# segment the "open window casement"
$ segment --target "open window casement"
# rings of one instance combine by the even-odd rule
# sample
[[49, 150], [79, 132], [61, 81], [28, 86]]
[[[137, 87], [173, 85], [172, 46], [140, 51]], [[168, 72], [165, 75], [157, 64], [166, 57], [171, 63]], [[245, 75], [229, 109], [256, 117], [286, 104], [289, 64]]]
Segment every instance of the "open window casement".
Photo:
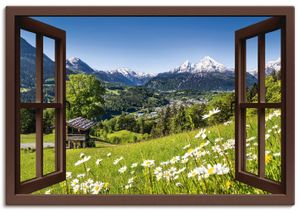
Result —
[[[40, 22], [27, 17], [17, 17], [15, 24], [15, 58], [16, 64], [15, 68], [16, 78], [16, 127], [15, 160], [15, 191], [17, 194], [22, 193], [30, 193], [35, 191], [65, 180], [65, 146], [64, 142], [66, 134], [65, 133], [65, 56], [66, 36], [65, 31], [61, 30], [49, 25]], [[55, 132], [53, 139], [53, 144], [54, 156], [50, 164], [48, 158], [44, 158], [43, 125], [43, 116], [46, 110], [52, 110], [53, 113], [52, 128]], [[35, 117], [35, 144], [31, 145], [21, 144], [22, 140], [21, 131], [21, 121], [26, 121], [20, 117], [21, 112], [28, 112], [29, 110]], [[26, 33], [32, 36], [32, 41], [35, 45], [35, 49], [31, 49], [31, 53], [30, 57], [35, 65], [35, 77], [30, 77], [27, 71], [27, 67], [23, 65], [24, 53], [23, 48], [29, 47], [23, 39], [21, 35]], [[43, 63], [48, 61], [44, 54], [45, 46], [47, 41], [52, 43], [54, 64], [52, 70], [53, 77], [51, 89], [46, 83], [43, 76], [45, 72]], [[27, 99], [24, 93], [24, 86], [25, 82], [29, 86], [31, 86], [35, 93], [35, 99]], [[32, 161], [22, 155], [21, 148], [27, 147], [35, 151], [35, 155]], [[32, 175], [22, 175], [27, 170], [22, 168], [21, 162], [32, 162], [33, 164], [30, 171], [35, 173]], [[50, 100], [46, 98], [48, 91], [53, 91], [55, 98]], [[20, 75], [25, 74], [26, 81], [22, 81]], [[51, 165], [53, 169], [49, 169]]]
[[[235, 54], [236, 87], [235, 91], [236, 97], [235, 131], [236, 145], [236, 153], [235, 174], [237, 180], [252, 186], [266, 191], [271, 193], [284, 194], [286, 191], [286, 138], [285, 134], [286, 128], [286, 88], [286, 54], [285, 39], [286, 35], [285, 22], [285, 18], [281, 17], [274, 17], [239, 30], [235, 32]], [[266, 98], [267, 89], [265, 81], [267, 76], [266, 63], [266, 52], [270, 50], [266, 44], [266, 36], [275, 31], [279, 32], [280, 38], [277, 44], [281, 47], [279, 55], [281, 59], [280, 72], [281, 90], [279, 102], [267, 101]], [[281, 124], [279, 127], [281, 132], [280, 147], [281, 164], [277, 167], [281, 170], [280, 180], [275, 180], [266, 175], [266, 164], [268, 161], [268, 152], [266, 148], [268, 136], [266, 129], [266, 120], [270, 110], [275, 110], [281, 114]], [[247, 87], [247, 63], [246, 59], [249, 52], [247, 43], [252, 38], [256, 38], [257, 68], [257, 80], [258, 78], [257, 99], [253, 102], [247, 102], [247, 91], [249, 87]], [[257, 145], [257, 165], [256, 169], [250, 169], [248, 165], [249, 154], [246, 152], [250, 146], [247, 143], [247, 126], [247, 113], [251, 110], [257, 117]]]

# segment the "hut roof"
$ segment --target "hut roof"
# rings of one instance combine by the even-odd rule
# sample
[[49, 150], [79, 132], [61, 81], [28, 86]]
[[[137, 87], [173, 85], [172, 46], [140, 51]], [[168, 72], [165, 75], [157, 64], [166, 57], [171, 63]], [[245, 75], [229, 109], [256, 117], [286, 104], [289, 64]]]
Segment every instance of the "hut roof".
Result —
[[68, 126], [84, 131], [85, 131], [89, 129], [96, 124], [96, 122], [86, 119], [82, 117], [78, 117], [67, 121]]

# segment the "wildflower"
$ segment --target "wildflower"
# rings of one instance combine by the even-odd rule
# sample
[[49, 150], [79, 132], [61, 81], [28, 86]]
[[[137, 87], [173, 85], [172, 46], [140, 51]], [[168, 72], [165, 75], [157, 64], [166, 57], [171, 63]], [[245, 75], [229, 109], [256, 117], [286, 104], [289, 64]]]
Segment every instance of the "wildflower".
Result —
[[85, 174], [79, 174], [78, 173], [77, 178], [81, 178], [85, 177]]
[[210, 175], [215, 173], [216, 171], [213, 165], [212, 167], [209, 163], [207, 166], [207, 170], [206, 168], [207, 171], [206, 172]]
[[77, 166], [88, 161], [89, 159], [90, 161], [91, 156], [84, 156], [83, 158], [75, 163], [75, 166]]
[[86, 170], [87, 172], [91, 172], [89, 171], [92, 169], [88, 168]]
[[277, 117], [281, 115], [281, 114], [280, 110], [275, 110], [273, 113], [273, 115]]
[[102, 161], [104, 159], [97, 159], [95, 163], [97, 164], [95, 165], [99, 165]]
[[227, 189], [231, 187], [232, 183], [231, 181], [227, 181], [226, 183], [226, 187]]
[[161, 180], [161, 179], [163, 175], [163, 174], [164, 173], [160, 172], [156, 174], [155, 175], [157, 181]]
[[184, 167], [180, 169], [175, 173], [180, 174], [186, 170], [186, 167]]
[[215, 165], [214, 166], [215, 172], [217, 175], [221, 175], [226, 174], [229, 172], [229, 168], [225, 165], [223, 165], [219, 163]]
[[132, 176], [135, 172], [136, 171], [131, 171], [130, 173]]
[[134, 168], [138, 166], [138, 163], [133, 163], [131, 166], [131, 168]]
[[179, 182], [178, 181], [175, 185], [178, 187], [183, 187], [183, 185]]
[[281, 115], [281, 112], [279, 110], [275, 110], [274, 112], [270, 114], [266, 117], [266, 121], [268, 121], [272, 119], [273, 117], [277, 117]]
[[206, 129], [201, 129], [198, 134], [195, 135], [195, 137], [197, 140], [200, 136], [203, 140], [204, 139], [206, 138]]
[[128, 179], [128, 184], [132, 184], [134, 181], [134, 177], [132, 177]]
[[214, 145], [216, 146], [212, 146], [212, 150], [217, 153], [221, 153], [222, 151], [219, 145]]
[[104, 183], [102, 182], [97, 182], [99, 181], [95, 182], [92, 186], [92, 188], [91, 193], [94, 194], [99, 194], [99, 193], [102, 189], [104, 185]]
[[270, 155], [270, 151], [266, 151], [265, 156], [265, 164], [268, 164], [272, 159], [272, 155]]
[[162, 172], [162, 168], [161, 167], [157, 167], [154, 169], [154, 173], [155, 175], [161, 173]]
[[89, 187], [88, 187], [86, 182], [84, 182], [80, 184], [80, 188], [83, 192], [85, 195], [88, 191]]
[[107, 153], [107, 157], [110, 157], [111, 155], [111, 153]]
[[198, 175], [204, 174], [205, 172], [205, 168], [203, 167], [198, 167], [194, 169], [188, 173], [188, 178], [194, 177]]
[[89, 187], [95, 182], [93, 180], [89, 178], [87, 181], [85, 181], [87, 187]]
[[109, 191], [109, 183], [105, 182], [107, 183], [104, 183], [103, 189], [107, 191], [108, 189]]
[[203, 118], [203, 120], [208, 118], [215, 114], [219, 113], [220, 111], [217, 107], [216, 109], [210, 110], [208, 114], [203, 115], [202, 120]]
[[79, 183], [79, 180], [77, 179], [73, 179], [71, 182], [71, 186], [73, 187]]
[[153, 160], [144, 160], [142, 164], [140, 164], [144, 167], [150, 167], [155, 165], [155, 161]]
[[127, 166], [122, 166], [124, 167], [122, 167], [117, 171], [121, 174], [122, 174], [127, 170]]
[[169, 164], [169, 161], [164, 161], [166, 162], [161, 162], [160, 165], [165, 166]]
[[278, 153], [274, 153], [273, 156], [275, 157], [279, 157], [281, 154], [279, 151]]
[[224, 123], [225, 126], [229, 126], [232, 122], [233, 121], [228, 121]]
[[253, 136], [251, 137], [247, 139], [246, 138], [246, 142], [250, 142], [256, 140], [256, 138], [257, 137]]
[[122, 160], [124, 159], [122, 156], [121, 157], [115, 160], [114, 160], [113, 164], [116, 165]]
[[188, 158], [183, 158], [181, 161], [182, 164], [186, 164], [189, 160]]
[[189, 144], [183, 147], [184, 150], [189, 148], [191, 145], [192, 144]]
[[84, 153], [80, 153], [80, 158], [84, 158], [85, 156], [85, 154]]
[[77, 185], [72, 186], [73, 192], [74, 193], [76, 194], [80, 189], [80, 185], [79, 184], [75, 184]]
[[167, 170], [168, 171], [164, 171], [162, 174], [164, 179], [167, 179], [165, 180], [170, 181], [172, 176], [172, 173], [171, 172]]
[[125, 185], [125, 188], [126, 190], [131, 188], [132, 186], [132, 184], [127, 184], [129, 185]]
[[172, 164], [174, 164], [180, 161], [180, 156], [176, 156], [174, 157], [170, 160], [171, 165]]
[[223, 138], [216, 138], [215, 141], [215, 143], [217, 143], [223, 140]]
[[72, 178], [72, 172], [66, 172], [66, 177], [67, 179]]
[[270, 138], [270, 134], [265, 134], [265, 140], [268, 140]]
[[45, 190], [45, 194], [48, 194], [46, 195], [51, 194], [51, 189], [50, 189], [46, 191]]
[[229, 139], [222, 145], [224, 150], [233, 149], [235, 145], [235, 140], [233, 139]]

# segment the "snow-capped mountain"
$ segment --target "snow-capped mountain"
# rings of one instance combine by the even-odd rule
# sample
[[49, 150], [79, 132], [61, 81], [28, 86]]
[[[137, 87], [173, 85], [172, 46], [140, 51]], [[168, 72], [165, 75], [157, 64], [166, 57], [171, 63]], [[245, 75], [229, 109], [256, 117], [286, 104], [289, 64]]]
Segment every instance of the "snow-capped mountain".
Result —
[[276, 73], [280, 71], [281, 69], [281, 58], [276, 59], [278, 60], [273, 61], [269, 61], [266, 65], [266, 74], [268, 75], [272, 74], [275, 70]]
[[[273, 72], [278, 73], [281, 69], [281, 58], [279, 58], [276, 60], [267, 62], [265, 67], [265, 71], [266, 75], [269, 75], [273, 73]], [[257, 70], [258, 69], [253, 69], [248, 72], [257, 78], [258, 77]]]
[[83, 73], [95, 75], [98, 79], [106, 82], [117, 83], [125, 85], [135, 86], [144, 85], [151, 78], [155, 75], [140, 72], [136, 72], [131, 70], [128, 68], [120, 68], [113, 70], [103, 71], [105, 70], [96, 70], [92, 68], [86, 63], [77, 57], [72, 57], [66, 61], [66, 68], [75, 72], [83, 72]]
[[212, 58], [208, 56], [206, 56], [202, 58], [198, 63], [194, 64], [188, 61], [188, 60], [186, 61], [178, 67], [171, 70], [171, 72], [176, 73], [182, 73], [186, 72], [193, 73], [214, 72], [224, 72], [231, 69], [227, 68], [222, 64], [218, 62]]
[[[234, 90], [234, 74], [233, 69], [229, 68], [210, 57], [206, 56], [197, 63], [193, 64], [187, 61], [172, 70], [156, 75], [136, 72], [127, 68], [120, 68], [113, 70], [96, 70], [91, 67], [84, 61], [77, 57], [72, 57], [66, 61], [67, 75], [82, 73], [93, 75], [98, 79], [105, 82], [118, 83], [122, 85], [138, 86], [143, 85], [147, 87], [162, 90], [176, 90], [193, 89], [205, 91], [218, 90]], [[25, 88], [34, 86], [31, 79], [34, 78], [35, 68], [35, 48], [23, 39], [21, 39], [21, 66], [24, 71], [21, 74], [21, 85]], [[44, 72], [45, 80], [54, 78], [53, 72], [54, 62], [44, 54]], [[267, 63], [267, 72], [269, 73], [274, 70], [279, 71], [280, 69], [280, 59]], [[249, 73], [247, 73], [247, 84], [251, 85], [257, 81], [255, 77]]]
[[71, 58], [66, 60], [66, 68], [73, 71], [81, 71], [85, 73], [90, 74], [94, 72], [94, 69], [92, 68], [87, 64], [83, 61], [77, 57], [71, 57]]
[[[210, 57], [206, 56], [200, 60], [200, 62], [193, 64], [188, 61], [186, 61], [178, 67], [175, 68], [168, 72], [158, 74], [157, 76], [149, 80], [149, 81], [146, 85], [147, 87], [161, 90], [165, 91], [176, 90], [187, 90], [191, 89], [193, 90], [210, 91], [214, 90], [223, 91], [229, 91], [234, 89], [235, 75], [233, 69], [229, 68]], [[257, 81], [255, 77], [248, 73], [247, 74], [247, 84], [251, 85]]]
[[142, 78], [149, 77], [153, 77], [156, 75], [151, 73], [137, 72], [130, 70], [132, 69], [126, 68], [119, 68], [114, 70], [109, 70], [108, 73], [113, 74], [119, 73], [125, 76], [131, 78], [129, 77]]

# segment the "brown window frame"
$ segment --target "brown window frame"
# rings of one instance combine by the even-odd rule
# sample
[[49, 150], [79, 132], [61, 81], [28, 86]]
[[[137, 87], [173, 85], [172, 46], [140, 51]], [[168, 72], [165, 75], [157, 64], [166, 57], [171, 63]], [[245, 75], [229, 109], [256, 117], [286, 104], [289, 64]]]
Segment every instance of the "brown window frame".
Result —
[[[219, 204], [223, 205], [228, 204], [242, 205], [249, 204], [285, 204], [289, 205], [294, 204], [294, 193], [295, 189], [294, 184], [295, 174], [294, 163], [295, 115], [295, 110], [294, 63], [295, 59], [294, 54], [295, 35], [294, 26], [294, 7], [7, 7], [6, 10], [6, 204], [49, 204], [53, 205], [58, 204], [96, 204], [106, 205], [129, 204], [168, 204], [172, 205], [179, 204], [206, 204], [215, 205]], [[16, 114], [15, 110], [16, 104], [16, 91], [17, 87], [15, 86], [16, 76], [14, 71], [16, 67], [15, 54], [16, 41], [14, 36], [15, 32], [15, 24], [18, 16], [279, 16], [285, 18], [286, 24], [286, 35], [285, 39], [286, 53], [285, 76], [286, 81], [284, 94], [285, 104], [285, 120], [286, 130], [284, 134], [286, 142], [286, 159], [285, 192], [281, 193], [262, 195], [174, 195], [101, 195], [97, 196], [91, 195], [42, 195], [20, 194], [16, 193], [16, 185], [14, 176], [16, 128], [15, 129]]]
[[[269, 192], [272, 193], [285, 193], [286, 182], [286, 178], [285, 174], [286, 170], [286, 155], [287, 157], [286, 146], [287, 141], [285, 136], [286, 126], [286, 98], [285, 100], [286, 92], [284, 84], [286, 84], [286, 57], [285, 38], [286, 34], [284, 17], [273, 17], [263, 21], [243, 28], [235, 32], [236, 73], [236, 99], [235, 124], [236, 131], [235, 135], [236, 145], [236, 166], [235, 173], [236, 179], [240, 181]], [[265, 177], [265, 109], [272, 108], [281, 109], [281, 129], [282, 133], [281, 140], [281, 181], [279, 182], [273, 181]], [[281, 33], [281, 40], [279, 44], [281, 45], [281, 85], [281, 102], [275, 103], [265, 103], [265, 93], [266, 89], [265, 84], [265, 34], [279, 29]], [[258, 123], [258, 175], [253, 174], [246, 171], [246, 110], [249, 108], [253, 108], [257, 109]], [[257, 44], [258, 76], [258, 102], [252, 103], [247, 102], [246, 95], [246, 40], [257, 36], [258, 40]]]
[[[18, 194], [23, 194], [30, 193], [56, 183], [63, 181], [66, 177], [65, 160], [65, 121], [65, 60], [65, 39], [66, 35], [64, 31], [40, 22], [27, 17], [20, 16], [16, 18], [15, 31], [15, 54], [16, 60], [15, 75], [16, 79], [15, 84], [16, 89], [15, 110], [16, 119], [15, 124], [15, 179], [15, 192]], [[35, 164], [36, 174], [35, 178], [27, 180], [23, 182], [20, 181], [21, 166], [20, 165], [20, 109], [35, 109], [36, 129], [36, 166]], [[21, 102], [20, 93], [20, 31], [25, 30], [34, 33], [36, 38], [36, 75], [35, 82], [36, 90], [34, 102]], [[45, 175], [43, 171], [43, 125], [43, 110], [49, 108], [55, 108], [55, 116], [54, 127], [56, 128], [55, 137], [55, 171]], [[55, 40], [55, 101], [51, 103], [45, 103], [43, 97], [43, 42], [45, 36]]]

